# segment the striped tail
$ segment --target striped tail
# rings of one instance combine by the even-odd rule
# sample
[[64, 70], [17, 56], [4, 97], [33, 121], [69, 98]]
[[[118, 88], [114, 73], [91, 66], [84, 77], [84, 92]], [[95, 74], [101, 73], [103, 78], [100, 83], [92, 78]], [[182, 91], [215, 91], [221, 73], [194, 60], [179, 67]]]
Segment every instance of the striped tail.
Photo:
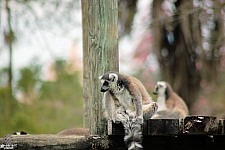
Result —
[[136, 118], [130, 117], [128, 114], [124, 113], [123, 114], [124, 118], [127, 118], [123, 120], [122, 123], [124, 127], [125, 133], [124, 141], [128, 148], [128, 150], [139, 150], [143, 149], [142, 144], [141, 146], [142, 141], [142, 137], [141, 124], [140, 125]]

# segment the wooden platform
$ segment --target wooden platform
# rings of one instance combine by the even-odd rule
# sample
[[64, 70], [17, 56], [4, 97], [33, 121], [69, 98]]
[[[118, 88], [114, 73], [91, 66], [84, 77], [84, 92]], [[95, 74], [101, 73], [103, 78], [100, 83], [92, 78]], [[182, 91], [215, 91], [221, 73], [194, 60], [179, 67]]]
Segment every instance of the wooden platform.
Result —
[[[165, 150], [169, 149], [178, 150], [225, 150], [225, 120], [219, 120], [214, 117], [210, 116], [191, 116], [181, 120], [175, 119], [152, 119], [145, 122], [143, 126], [143, 140], [142, 144], [144, 149], [159, 150]], [[33, 135], [10, 135], [7, 140], [11, 140], [9, 143], [15, 150], [30, 149], [32, 150], [37, 149], [45, 150], [50, 149], [54, 150], [63, 149], [86, 150], [94, 149], [95, 150], [112, 149], [119, 150], [123, 150], [127, 149], [125, 145], [123, 140], [124, 136], [124, 132], [122, 124], [115, 124], [110, 121], [108, 123], [108, 135], [104, 136], [62, 136], [49, 134]], [[5, 145], [0, 142], [3, 150]]]
[[[143, 141], [142, 146], [143, 144], [144, 149], [159, 150], [165, 150], [169, 149], [176, 150], [225, 150], [225, 120], [223, 119], [217, 120], [216, 117], [210, 116], [190, 116], [183, 119], [151, 119], [145, 122], [143, 126]], [[108, 127], [109, 139], [113, 139], [115, 143], [124, 144], [120, 142], [123, 138], [124, 133], [122, 124], [115, 124], [108, 120]], [[120, 149], [120, 147], [116, 147], [114, 144], [114, 149]], [[123, 148], [126, 149], [126, 148], [123, 144]]]
[[[225, 120], [221, 119], [217, 121], [216, 117], [210, 116], [189, 116], [184, 119], [151, 119], [144, 122], [143, 127], [143, 132], [142, 130], [143, 135], [170, 135], [191, 134], [215, 134], [224, 135], [225, 133], [224, 134], [225, 128], [224, 130]], [[112, 123], [112, 121], [108, 121], [108, 135], [124, 135], [123, 125], [121, 123], [117, 124]]]

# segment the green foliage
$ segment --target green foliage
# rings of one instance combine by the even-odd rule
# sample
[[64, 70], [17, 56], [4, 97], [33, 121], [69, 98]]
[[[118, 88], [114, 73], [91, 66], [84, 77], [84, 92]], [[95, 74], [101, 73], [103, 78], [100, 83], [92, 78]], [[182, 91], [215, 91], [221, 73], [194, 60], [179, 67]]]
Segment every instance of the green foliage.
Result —
[[6, 133], [10, 131], [10, 127], [12, 122], [11, 121], [12, 116], [17, 112], [18, 108], [18, 104], [14, 97], [11, 96], [9, 87], [5, 86], [7, 87], [0, 88], [0, 115], [1, 113], [0, 122], [0, 137], [4, 136], [2, 134], [2, 133]]
[[40, 75], [41, 67], [35, 63], [37, 65], [33, 65], [33, 64], [27, 67], [25, 67], [21, 69], [20, 70], [20, 76], [21, 76], [17, 83], [17, 90], [20, 90], [24, 92], [24, 93], [28, 93], [30, 89], [34, 90], [35, 87], [38, 83]]
[[[55, 100], [60, 100], [66, 103], [72, 101], [78, 97], [82, 97], [82, 88], [79, 82], [79, 73], [77, 72], [75, 72], [71, 74], [67, 73], [67, 70], [65, 69], [70, 69], [71, 67], [70, 65], [66, 64], [66, 62], [62, 60], [56, 60], [55, 64], [53, 67], [53, 69], [57, 75], [57, 78], [55, 82], [49, 81], [43, 82], [41, 87], [40, 89], [41, 95], [40, 99], [44, 100], [50, 98], [48, 97], [52, 97]], [[77, 106], [81, 106], [82, 104], [78, 102]]]
[[6, 86], [7, 83], [8, 69], [9, 68], [2, 68], [0, 71], [0, 88], [3, 88], [5, 84]]
[[20, 131], [24, 131], [33, 134], [56, 133], [67, 128], [76, 127], [83, 127], [83, 106], [82, 91], [82, 87], [80, 83], [80, 72], [76, 71], [72, 71], [73, 69], [71, 64], [67, 64], [65, 60], [56, 60], [52, 67], [52, 71], [55, 72], [56, 78], [54, 81], [48, 81], [41, 79], [41, 69], [40, 65], [36, 63], [32, 63], [32, 65], [20, 69], [20, 77], [16, 84], [15, 93], [22, 95], [21, 98], [16, 99], [10, 96], [8, 88], [4, 87], [0, 89], [0, 111], [1, 115], [0, 120], [0, 138], [7, 134]]

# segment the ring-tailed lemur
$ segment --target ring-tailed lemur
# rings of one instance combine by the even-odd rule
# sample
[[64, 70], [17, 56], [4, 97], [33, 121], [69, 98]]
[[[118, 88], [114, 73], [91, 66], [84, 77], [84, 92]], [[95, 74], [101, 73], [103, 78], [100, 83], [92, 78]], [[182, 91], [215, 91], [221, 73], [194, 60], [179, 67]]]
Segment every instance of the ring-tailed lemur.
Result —
[[156, 119], [157, 118], [166, 118], [177, 119], [186, 117], [188, 114], [188, 108], [186, 104], [183, 99], [174, 92], [173, 91], [171, 87], [168, 83], [163, 81], [159, 81], [156, 85], [153, 94], [155, 94], [158, 96], [157, 101], [158, 107], [158, 111], [152, 118]]
[[[132, 133], [138, 133], [137, 130], [134, 130], [136, 126], [143, 124], [143, 121], [151, 118], [156, 112], [158, 107], [156, 103], [152, 101], [151, 97], [150, 97], [142, 83], [137, 79], [133, 77], [120, 74], [116, 72], [110, 71], [99, 77], [102, 83], [101, 92], [104, 92], [103, 103], [103, 108], [105, 111], [105, 117], [111, 120], [115, 123], [117, 121], [122, 122], [127, 133], [125, 137], [125, 142], [130, 140], [128, 139], [133, 136], [128, 133], [134, 134]], [[134, 146], [131, 143], [129, 147]], [[131, 128], [134, 131], [130, 131]], [[138, 143], [135, 144], [138, 145]]]

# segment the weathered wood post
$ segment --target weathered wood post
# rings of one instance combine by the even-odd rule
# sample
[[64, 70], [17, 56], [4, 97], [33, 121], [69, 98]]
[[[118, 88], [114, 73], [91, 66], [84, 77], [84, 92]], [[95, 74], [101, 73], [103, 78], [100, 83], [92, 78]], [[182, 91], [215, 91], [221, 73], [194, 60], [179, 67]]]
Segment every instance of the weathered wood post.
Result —
[[90, 129], [91, 134], [95, 134], [102, 135], [106, 133], [106, 122], [103, 118], [102, 113], [102, 95], [100, 92], [100, 83], [98, 77], [104, 73], [111, 70], [115, 71], [119, 71], [118, 62], [118, 0], [82, 0], [82, 12], [83, 34], [83, 85], [84, 107], [84, 126]]

